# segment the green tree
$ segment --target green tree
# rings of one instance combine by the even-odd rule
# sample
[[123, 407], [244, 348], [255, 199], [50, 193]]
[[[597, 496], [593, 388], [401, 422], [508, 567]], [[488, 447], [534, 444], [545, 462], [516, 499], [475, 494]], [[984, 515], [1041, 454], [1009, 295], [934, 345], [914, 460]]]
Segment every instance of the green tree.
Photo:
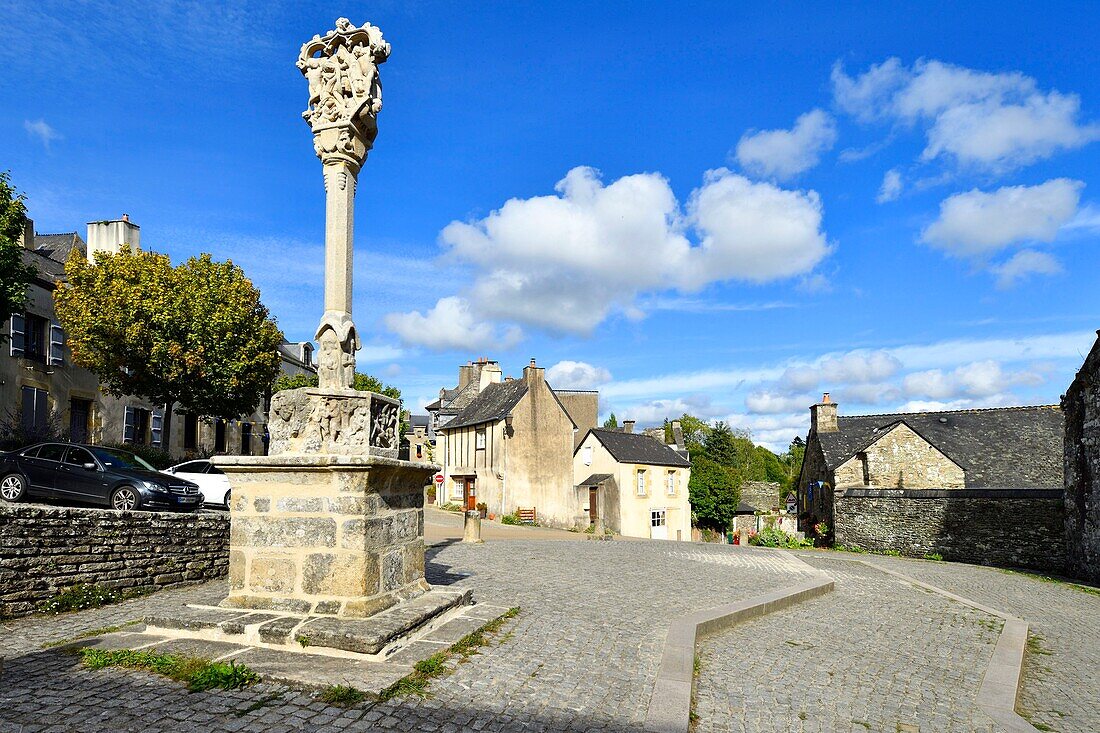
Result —
[[716, 423], [703, 440], [704, 455], [711, 460], [728, 467], [737, 467], [743, 464], [735, 436], [729, 426], [722, 421]]
[[702, 450], [703, 444], [711, 430], [711, 426], [705, 421], [685, 413], [679, 419], [686, 446], [689, 452], [694, 455]]
[[124, 250], [117, 254], [99, 254], [94, 265], [75, 252], [66, 265], [67, 283], [55, 290], [55, 307], [76, 363], [97, 374], [106, 393], [120, 395], [137, 395], [165, 405], [163, 444], [170, 445], [173, 406], [178, 403], [186, 412], [227, 419], [252, 412], [268, 393], [281, 363], [277, 350], [283, 336], [260, 300], [260, 293], [233, 262], [215, 262], [208, 253], [191, 258], [176, 268], [165, 254]]
[[795, 487], [795, 483], [800, 475], [806, 447], [804, 440], [797, 435], [791, 442], [786, 452], [780, 458], [786, 470], [786, 478], [781, 493], [784, 499]]
[[616, 416], [613, 411], [603, 423], [603, 428], [610, 430], [618, 428], [619, 424]]
[[[23, 248], [20, 241], [27, 224], [26, 208], [23, 202], [25, 197], [10, 184], [10, 172], [0, 172], [0, 324], [8, 323], [13, 313], [19, 312], [26, 300], [28, 287], [33, 280], [36, 271], [34, 267], [23, 262]], [[8, 337], [0, 337], [0, 344]]]
[[692, 467], [689, 482], [689, 499], [697, 525], [725, 532], [732, 524], [741, 497], [741, 477], [734, 468], [722, 464], [705, 455], [700, 455], [692, 459]]

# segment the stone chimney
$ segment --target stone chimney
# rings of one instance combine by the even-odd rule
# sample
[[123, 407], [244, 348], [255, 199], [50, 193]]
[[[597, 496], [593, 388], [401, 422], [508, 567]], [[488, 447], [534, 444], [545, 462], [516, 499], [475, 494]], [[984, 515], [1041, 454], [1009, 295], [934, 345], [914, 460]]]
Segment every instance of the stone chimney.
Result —
[[135, 252], [140, 250], [140, 227], [130, 222], [128, 214], [123, 214], [120, 219], [89, 222], [87, 226], [87, 248], [89, 261], [94, 262], [95, 253], [102, 252], [116, 254], [125, 248]]
[[623, 427], [622, 432], [627, 433], [633, 433], [636, 421], [634, 420], [624, 420], [622, 427]]
[[673, 420], [671, 423], [672, 438], [674, 445], [682, 447], [685, 445], [681, 423], [679, 420]]
[[459, 367], [459, 375], [457, 389], [460, 391], [466, 387], [473, 379], [475, 367], [472, 362], [468, 362], [468, 363]]
[[21, 235], [21, 243], [24, 248], [30, 250], [35, 250], [35, 234], [33, 221], [28, 218], [24, 227], [24, 230]]
[[811, 431], [819, 433], [832, 433], [838, 431], [837, 412], [837, 403], [832, 401], [828, 392], [825, 392], [820, 403], [811, 406]]
[[543, 382], [544, 380], [544, 368], [537, 367], [535, 358], [531, 358], [528, 366], [523, 369], [523, 378], [527, 383], [529, 389]]
[[500, 383], [503, 379], [503, 374], [498, 362], [491, 360], [485, 359], [481, 362], [479, 378], [479, 392], [484, 390], [489, 384]]

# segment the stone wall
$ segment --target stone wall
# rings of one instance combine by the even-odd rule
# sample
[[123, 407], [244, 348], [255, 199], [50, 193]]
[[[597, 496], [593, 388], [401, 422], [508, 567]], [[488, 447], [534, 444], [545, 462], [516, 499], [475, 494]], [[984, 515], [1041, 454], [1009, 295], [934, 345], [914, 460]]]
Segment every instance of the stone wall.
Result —
[[903, 555], [919, 557], [939, 553], [945, 560], [1063, 572], [1065, 561], [1062, 492], [1054, 489], [850, 489], [836, 492], [835, 501], [835, 544], [880, 551], [897, 551]]
[[747, 481], [742, 484], [741, 491], [741, 501], [750, 505], [758, 511], [768, 511], [781, 507], [780, 496], [780, 484], [776, 482], [758, 481]]
[[33, 612], [39, 602], [48, 600], [75, 584], [98, 584], [119, 589], [153, 590], [188, 581], [203, 581], [226, 574], [228, 563], [229, 517], [224, 514], [184, 514], [137, 512], [0, 504], [0, 616], [20, 616]]
[[1100, 584], [1100, 338], [1098, 340], [1062, 401], [1062, 406], [1065, 417], [1064, 459], [1067, 556], [1067, 572], [1076, 577]]

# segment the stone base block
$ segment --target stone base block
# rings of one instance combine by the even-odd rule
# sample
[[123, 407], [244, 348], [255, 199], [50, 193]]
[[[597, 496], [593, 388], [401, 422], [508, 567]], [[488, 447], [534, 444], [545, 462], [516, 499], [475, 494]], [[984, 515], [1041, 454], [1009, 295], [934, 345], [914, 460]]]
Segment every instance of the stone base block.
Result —
[[355, 617], [368, 617], [430, 591], [424, 577], [423, 486], [438, 467], [376, 456], [286, 455], [263, 457], [222, 456], [215, 460], [232, 484], [229, 572], [230, 594], [221, 605], [229, 608]]

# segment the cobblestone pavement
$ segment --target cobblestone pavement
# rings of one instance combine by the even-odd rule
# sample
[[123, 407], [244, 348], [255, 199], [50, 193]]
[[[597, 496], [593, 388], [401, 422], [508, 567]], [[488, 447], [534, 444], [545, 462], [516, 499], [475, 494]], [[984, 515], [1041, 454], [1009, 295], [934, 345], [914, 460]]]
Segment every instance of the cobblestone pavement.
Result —
[[1046, 581], [1029, 575], [964, 564], [917, 561], [867, 556], [865, 559], [1026, 620], [1032, 639], [1026, 659], [1017, 711], [1041, 729], [1066, 733], [1096, 733], [1100, 728], [1100, 590], [1089, 593], [1069, 584]]
[[451, 544], [429, 549], [428, 578], [434, 584], [473, 588], [476, 598], [489, 603], [523, 608], [522, 614], [508, 623], [502, 640], [433, 684], [430, 699], [410, 698], [346, 710], [325, 705], [309, 695], [269, 684], [240, 691], [187, 694], [179, 685], [144, 673], [117, 670], [87, 671], [62, 652], [41, 650], [41, 644], [142, 615], [145, 611], [183, 601], [208, 603], [225, 595], [223, 583], [170, 591], [115, 607], [48, 619], [26, 619], [6, 625], [0, 647], [7, 656], [0, 693], [0, 731], [164, 731], [252, 730], [270, 733], [294, 730], [513, 731], [634, 731], [644, 722], [668, 623], [673, 618], [698, 609], [725, 604], [805, 579], [807, 568], [787, 554], [719, 546], [681, 545], [665, 542], [545, 542], [519, 540], [474, 546]]
[[868, 731], [940, 733], [1000, 730], [973, 703], [1002, 626], [1000, 620], [857, 563], [813, 559], [807, 561], [835, 578], [834, 592], [701, 639], [697, 645], [701, 666], [696, 688], [697, 733], [782, 731], [864, 733]]

